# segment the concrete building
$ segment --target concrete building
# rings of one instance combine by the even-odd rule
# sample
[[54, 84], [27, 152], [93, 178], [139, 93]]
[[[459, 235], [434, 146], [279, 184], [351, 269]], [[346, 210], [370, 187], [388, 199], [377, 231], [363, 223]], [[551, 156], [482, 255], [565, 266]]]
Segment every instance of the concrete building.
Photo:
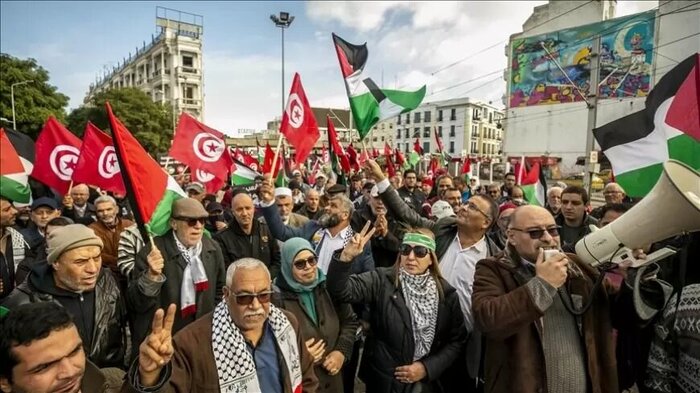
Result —
[[655, 10], [613, 19], [615, 15], [615, 1], [595, 1], [589, 2], [551, 1], [546, 5], [536, 7], [532, 15], [523, 26], [523, 32], [512, 35], [506, 50], [508, 61], [505, 75], [507, 90], [504, 100], [506, 111], [504, 126], [508, 131], [504, 143], [505, 156], [511, 161], [522, 156], [546, 162], [554, 178], [582, 172], [584, 168], [575, 162], [586, 155], [586, 140], [589, 108], [584, 97], [588, 97], [591, 72], [589, 63], [594, 35], [601, 35], [600, 67], [596, 127], [643, 109], [646, 97], [658, 80], [675, 65], [689, 56], [700, 51], [700, 12], [693, 2], [677, 1], [661, 1]]
[[202, 50], [203, 17], [157, 6], [156, 25], [159, 32], [148, 44], [144, 43], [110, 70], [96, 79], [95, 83], [91, 84], [84, 100], [87, 104], [94, 95], [106, 89], [128, 87], [136, 87], [150, 95], [154, 102], [168, 103], [174, 107], [174, 116], [182, 112], [186, 112], [203, 121], [204, 110], [203, 95], [203, 73]]
[[[413, 111], [401, 115], [391, 120], [394, 129], [393, 146], [404, 152], [411, 152], [417, 137], [423, 148], [424, 152], [437, 153], [437, 143], [432, 129], [436, 129], [441, 138], [444, 150], [453, 157], [464, 157], [469, 156], [474, 159], [492, 160], [498, 160], [502, 149], [501, 145], [503, 138], [504, 131], [501, 123], [504, 115], [500, 109], [492, 105], [469, 98], [458, 98], [447, 100], [424, 103]], [[393, 128], [388, 125], [387, 129]]]

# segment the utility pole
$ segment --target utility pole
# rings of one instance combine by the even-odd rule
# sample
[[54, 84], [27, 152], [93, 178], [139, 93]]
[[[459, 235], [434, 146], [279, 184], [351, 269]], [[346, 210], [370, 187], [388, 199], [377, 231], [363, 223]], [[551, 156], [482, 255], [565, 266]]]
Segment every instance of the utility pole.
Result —
[[590, 55], [590, 79], [588, 95], [587, 99], [588, 113], [587, 131], [586, 135], [585, 166], [583, 181], [583, 186], [586, 190], [590, 199], [591, 189], [593, 169], [593, 165], [597, 163], [597, 155], [594, 151], [594, 141], [593, 130], [596, 126], [597, 112], [597, 104], [599, 83], [600, 65], [601, 35], [593, 37], [592, 46], [592, 51]]

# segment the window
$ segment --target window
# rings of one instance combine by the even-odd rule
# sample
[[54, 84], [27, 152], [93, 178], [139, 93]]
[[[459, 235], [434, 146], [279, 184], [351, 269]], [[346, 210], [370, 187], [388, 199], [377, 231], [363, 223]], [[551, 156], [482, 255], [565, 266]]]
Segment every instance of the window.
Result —
[[406, 124], [410, 124], [410, 113], [407, 113], [406, 116]]
[[183, 56], [182, 59], [182, 63], [183, 67], [188, 67], [192, 68], [193, 66], [193, 57], [191, 56]]
[[450, 120], [456, 120], [456, 110], [457, 109], [453, 108], [451, 110]]
[[425, 111], [423, 117], [424, 122], [431, 122], [431, 112], [429, 111]]
[[491, 112], [489, 112], [489, 123], [493, 123], [493, 113]]
[[423, 143], [423, 151], [426, 152], [430, 152], [430, 142], [428, 141], [424, 142]]
[[405, 131], [405, 138], [409, 138], [409, 129], [407, 128], [403, 131]]
[[424, 127], [423, 132], [423, 137], [430, 137], [430, 127]]
[[410, 145], [411, 144], [407, 143], [405, 145], [405, 152], [408, 153], [409, 151]]
[[414, 123], [418, 123], [421, 122], [421, 113], [419, 112], [415, 112], [414, 115]]
[[384, 142], [385, 141], [385, 137], [383, 136], [381, 136], [381, 141]]
[[438, 116], [437, 121], [439, 122], [443, 121], [443, 112], [442, 110], [438, 110]]
[[471, 142], [471, 152], [474, 153], [478, 153], [477, 146], [476, 142]]
[[442, 137], [443, 135], [442, 130], [442, 126], [438, 126], [438, 133], [439, 137]]
[[398, 139], [402, 138], [401, 137], [401, 130], [397, 130], [396, 137]]
[[472, 137], [478, 137], [478, 126], [474, 125], [472, 127]]
[[477, 109], [474, 109], [473, 114], [473, 120], [480, 120], [481, 118], [481, 111]]
[[401, 115], [400, 115], [398, 116], [397, 117], [397, 125], [401, 125]]
[[420, 137], [420, 128], [416, 127], [415, 129], [414, 127], [414, 132], [413, 136], [414, 138], [419, 137]]
[[455, 135], [455, 127], [456, 126], [452, 125], [450, 127], [450, 132], [449, 136], [452, 137], [456, 136]]
[[454, 141], [450, 141], [449, 152], [450, 153], [454, 153], [455, 146], [455, 142]]

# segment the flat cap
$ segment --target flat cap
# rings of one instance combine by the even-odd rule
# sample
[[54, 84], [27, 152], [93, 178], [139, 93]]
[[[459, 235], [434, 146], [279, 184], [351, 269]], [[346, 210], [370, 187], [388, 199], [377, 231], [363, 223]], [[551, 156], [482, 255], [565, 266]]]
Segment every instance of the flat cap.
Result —
[[172, 218], [204, 218], [209, 216], [208, 213], [200, 202], [192, 198], [181, 198], [173, 202], [172, 209]]

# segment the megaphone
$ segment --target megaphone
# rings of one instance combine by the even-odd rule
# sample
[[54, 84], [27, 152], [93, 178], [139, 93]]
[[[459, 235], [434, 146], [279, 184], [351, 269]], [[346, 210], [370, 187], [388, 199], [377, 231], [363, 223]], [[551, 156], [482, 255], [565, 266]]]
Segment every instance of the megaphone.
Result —
[[[700, 174], [688, 165], [675, 160], [669, 160], [663, 164], [663, 173], [649, 194], [636, 205], [610, 224], [584, 237], [576, 243], [575, 250], [580, 259], [594, 266], [607, 262], [618, 263], [631, 258], [631, 250], [641, 248], [655, 242], [681, 234], [700, 230]], [[647, 262], [660, 259], [669, 252], [647, 256]]]

